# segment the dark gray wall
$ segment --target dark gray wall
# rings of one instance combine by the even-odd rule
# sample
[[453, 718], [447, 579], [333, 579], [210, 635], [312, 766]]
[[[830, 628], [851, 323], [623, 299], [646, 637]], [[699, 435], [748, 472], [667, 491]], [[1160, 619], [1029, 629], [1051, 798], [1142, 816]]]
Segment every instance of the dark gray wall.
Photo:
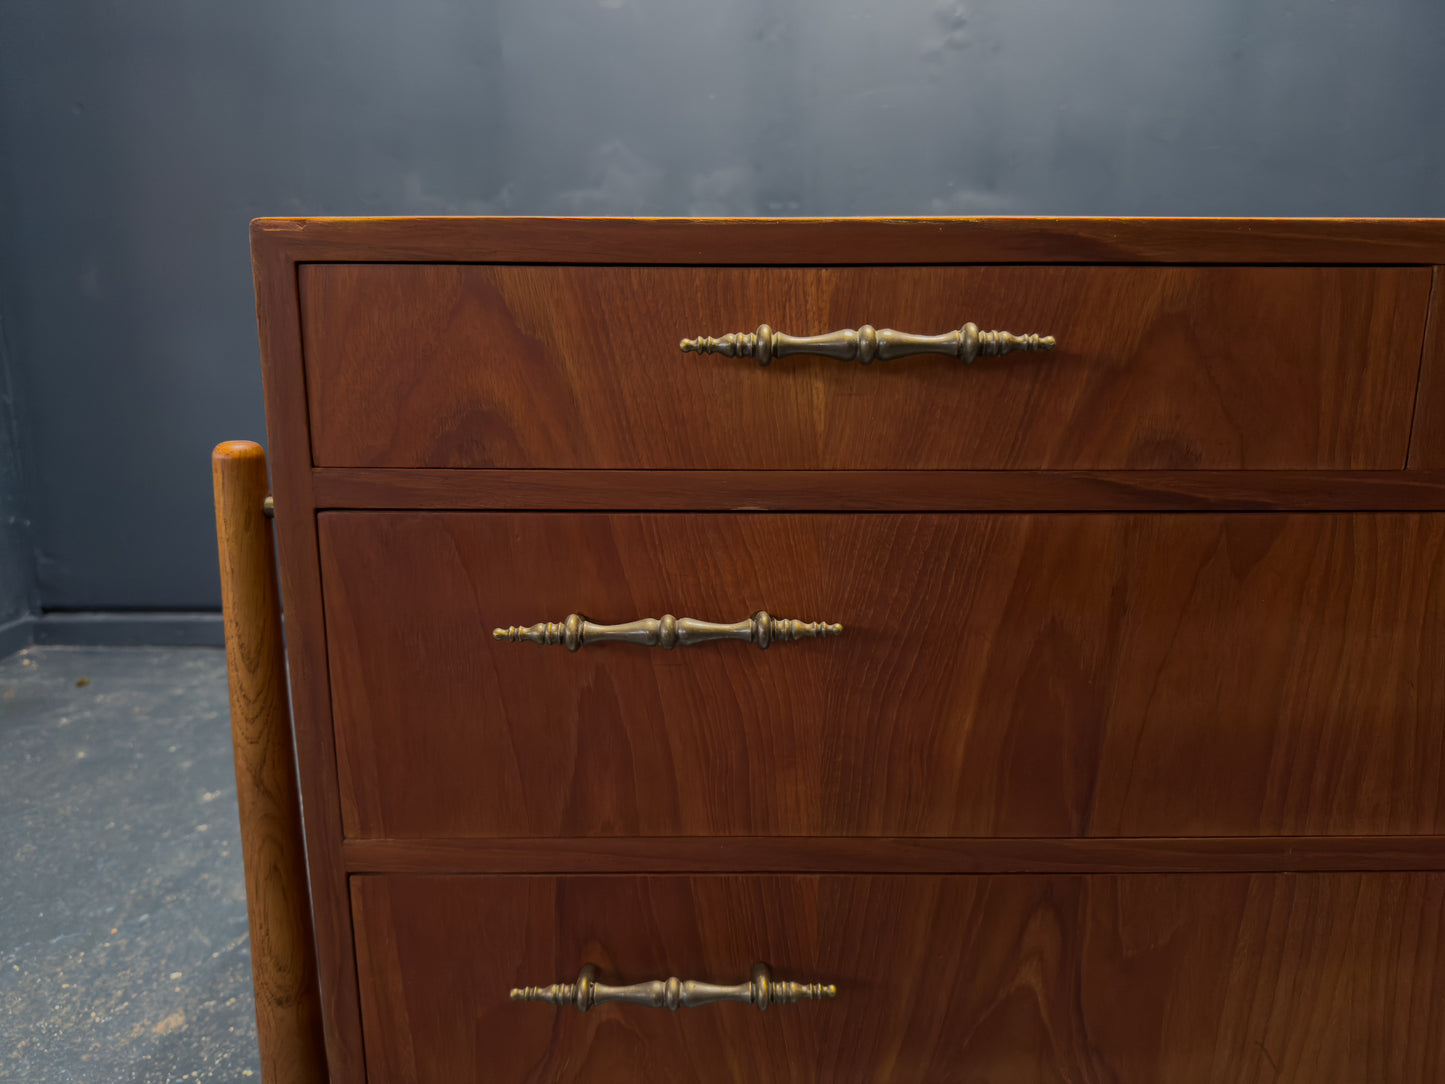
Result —
[[244, 4], [174, 0], [0, 0], [0, 182], [5, 192], [0, 298], [26, 410], [22, 426], [42, 601], [49, 607], [213, 607], [217, 604], [207, 454], [216, 440], [263, 433], [245, 224], [254, 215], [420, 213], [744, 214], [999, 213], [1445, 216], [1445, 5], [1438, 0], [974, 0], [405, 0], [250, 0]]
[[16, 426], [17, 406], [14, 399], [12, 375], [5, 343], [5, 326], [0, 321], [0, 657], [14, 646], [14, 622], [26, 617], [38, 607], [38, 596], [25, 493]]

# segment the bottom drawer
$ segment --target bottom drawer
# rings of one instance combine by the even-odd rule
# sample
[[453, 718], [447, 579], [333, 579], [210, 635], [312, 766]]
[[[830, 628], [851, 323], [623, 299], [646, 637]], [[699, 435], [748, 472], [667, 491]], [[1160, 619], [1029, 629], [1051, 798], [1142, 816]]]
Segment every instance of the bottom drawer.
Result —
[[[945, 1081], [1050, 1082], [1408, 1084], [1445, 1079], [1445, 873], [1012, 876], [356, 876], [352, 888], [369, 1080], [390, 1082], [739, 1081]], [[746, 982], [753, 962], [766, 961], [776, 978], [837, 984], [837, 999], [774, 1006], [763, 1014], [746, 1004], [723, 1003], [676, 1011], [613, 1003], [589, 1011], [509, 1001], [511, 987], [575, 981], [581, 963], [595, 964], [600, 982], [618, 984], [676, 977], [728, 984]]]

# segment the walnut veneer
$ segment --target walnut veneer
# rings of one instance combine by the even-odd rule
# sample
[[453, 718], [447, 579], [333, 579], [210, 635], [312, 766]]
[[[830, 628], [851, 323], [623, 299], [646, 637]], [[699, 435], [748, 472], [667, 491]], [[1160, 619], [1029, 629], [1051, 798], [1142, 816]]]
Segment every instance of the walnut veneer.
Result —
[[[1445, 1076], [1445, 664], [1445, 223], [1426, 221], [943, 219], [886, 220], [271, 219], [252, 229], [296, 740], [328, 1061], [335, 1082], [655, 1080], [1433, 1083]], [[862, 364], [802, 355], [772, 361], [680, 353], [679, 339], [772, 327], [799, 336], [870, 325], [936, 335], [964, 324], [1058, 337], [1055, 351], [959, 362], [939, 355]], [[510, 987], [573, 981], [584, 962], [614, 985], [673, 976], [736, 984], [761, 960], [782, 977], [838, 985], [837, 999], [791, 1005], [573, 1009], [509, 1001]], [[729, 623], [757, 612], [844, 625], [841, 637], [771, 645], [541, 647], [493, 640], [494, 626], [676, 615]]]

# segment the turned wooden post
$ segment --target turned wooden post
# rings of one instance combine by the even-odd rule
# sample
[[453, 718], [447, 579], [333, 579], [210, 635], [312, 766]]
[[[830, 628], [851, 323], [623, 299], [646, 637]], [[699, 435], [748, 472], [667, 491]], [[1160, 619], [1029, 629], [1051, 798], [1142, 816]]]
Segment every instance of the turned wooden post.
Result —
[[266, 1084], [322, 1084], [327, 1078], [313, 932], [292, 741], [280, 605], [270, 524], [262, 509], [269, 490], [265, 453], [257, 443], [238, 441], [217, 445], [212, 460], [232, 726], [262, 1081]]

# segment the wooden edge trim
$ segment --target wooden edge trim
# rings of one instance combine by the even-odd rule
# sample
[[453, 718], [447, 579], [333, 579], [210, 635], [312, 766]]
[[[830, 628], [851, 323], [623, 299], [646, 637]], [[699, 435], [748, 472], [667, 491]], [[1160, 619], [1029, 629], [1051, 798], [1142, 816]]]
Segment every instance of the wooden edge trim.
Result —
[[365, 1079], [359, 996], [349, 896], [341, 846], [342, 827], [334, 741], [311, 466], [296, 265], [282, 250], [268, 245], [253, 245], [253, 262], [262, 375], [276, 516], [274, 527], [286, 616], [293, 732], [301, 793], [306, 809], [304, 823], [328, 1062], [334, 1080], [351, 1082]]
[[772, 219], [660, 219], [524, 217], [383, 217], [379, 218], [262, 218], [252, 222], [253, 248], [277, 248], [296, 261], [394, 261], [592, 263], [679, 265], [857, 265], [905, 263], [1108, 263], [1434, 264], [1445, 262], [1445, 219], [1286, 219], [1053, 217]]
[[1445, 471], [932, 471], [456, 470], [317, 468], [312, 475], [317, 509], [692, 510], [985, 511], [1420, 511], [1445, 509]]
[[280, 603], [270, 525], [262, 510], [269, 486], [264, 452], [258, 444], [240, 441], [218, 445], [212, 459], [231, 715], [261, 1075], [272, 1084], [324, 1084], [328, 1077], [300, 805], [292, 746]]
[[1006, 839], [726, 837], [418, 840], [352, 839], [343, 844], [348, 870], [355, 874], [750, 873], [754, 872], [939, 874], [1080, 873], [1406, 871], [1445, 870], [1445, 837], [1415, 836], [1050, 839]]
[[1414, 414], [1412, 420], [1408, 458], [1408, 465], [1410, 469], [1427, 470], [1445, 467], [1445, 266], [1437, 266], [1434, 270], [1422, 346]]

